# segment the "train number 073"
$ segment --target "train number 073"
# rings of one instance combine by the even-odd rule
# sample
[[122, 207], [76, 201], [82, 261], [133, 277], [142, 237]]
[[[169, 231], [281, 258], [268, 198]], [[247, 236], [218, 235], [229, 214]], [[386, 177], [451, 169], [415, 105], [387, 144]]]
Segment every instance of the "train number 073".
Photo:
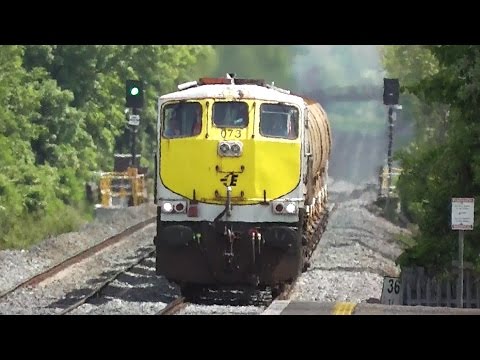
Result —
[[235, 129], [222, 129], [220, 134], [223, 139], [224, 137], [224, 139], [228, 137], [231, 138], [231, 137], [240, 138], [241, 136], [241, 130], [239, 129], [233, 130]]

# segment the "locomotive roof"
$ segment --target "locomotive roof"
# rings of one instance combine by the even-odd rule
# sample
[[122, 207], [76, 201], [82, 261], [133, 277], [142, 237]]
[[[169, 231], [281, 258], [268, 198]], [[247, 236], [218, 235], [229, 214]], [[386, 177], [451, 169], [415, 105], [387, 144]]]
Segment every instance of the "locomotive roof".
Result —
[[[166, 94], [160, 97], [160, 101], [192, 99], [211, 98], [221, 98], [219, 99], [230, 98], [235, 94], [233, 97], [237, 100], [246, 99], [255, 99], [269, 101], [276, 101], [290, 103], [303, 107], [305, 103], [303, 98], [299, 96], [288, 94], [273, 87], [273, 88], [251, 84], [210, 84], [206, 85], [203, 85], [191, 87], [186, 89]], [[243, 96], [240, 96], [240, 91]]]

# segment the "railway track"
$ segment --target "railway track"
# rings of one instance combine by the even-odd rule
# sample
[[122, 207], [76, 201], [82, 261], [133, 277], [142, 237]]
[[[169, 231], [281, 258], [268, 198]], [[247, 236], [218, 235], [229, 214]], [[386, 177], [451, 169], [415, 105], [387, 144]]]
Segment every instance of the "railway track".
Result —
[[[1, 293], [0, 294], [0, 300], [17, 291], [18, 289], [35, 286], [44, 281], [54, 276], [60, 272], [96, 254], [102, 250], [120, 242], [124, 239], [136, 232], [155, 222], [156, 217], [152, 217], [132, 226], [117, 234], [108, 238], [101, 242], [87, 249], [83, 250], [72, 256], [60, 262], [44, 271], [33, 276], [24, 281]], [[97, 291], [92, 296], [99, 292]], [[114, 274], [117, 276], [121, 274]], [[113, 278], [110, 282], [114, 280]]]
[[184, 297], [178, 297], [167, 305], [166, 307], [159, 311], [156, 315], [173, 315], [184, 309], [189, 304]]
[[[219, 304], [206, 304], [210, 302], [208, 298], [198, 302], [199, 303], [192, 303], [188, 301], [185, 297], [180, 296], [171, 302], [167, 304], [164, 308], [154, 315], [174, 315], [178, 314], [189, 306], [194, 306], [207, 307], [218, 306]], [[256, 303], [255, 306], [261, 309], [260, 313], [264, 310], [268, 308], [271, 303], [276, 300], [288, 300], [295, 286], [295, 281], [294, 283], [287, 285], [280, 294], [267, 300], [253, 301], [253, 303]], [[223, 313], [234, 313], [224, 309]], [[223, 304], [219, 306], [227, 306]], [[188, 311], [185, 313], [188, 314]]]
[[85, 296], [60, 312], [59, 315], [65, 315], [73, 311], [93, 298], [100, 295], [102, 291], [110, 284], [121, 276], [121, 275], [126, 273], [149, 258], [155, 254], [155, 248], [149, 250], [130, 265], [122, 270], [118, 271], [113, 275], [104, 281], [98, 286], [92, 290]]

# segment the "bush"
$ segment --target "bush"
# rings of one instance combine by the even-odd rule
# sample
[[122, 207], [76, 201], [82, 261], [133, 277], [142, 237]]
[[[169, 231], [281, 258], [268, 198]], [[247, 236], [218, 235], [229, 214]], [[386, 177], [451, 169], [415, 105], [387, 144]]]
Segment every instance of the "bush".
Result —
[[3, 227], [5, 219], [0, 209], [0, 224], [2, 233], [0, 233], [0, 249], [13, 248], [26, 248], [46, 238], [68, 232], [75, 231], [86, 221], [90, 219], [91, 215], [82, 208], [76, 208], [62, 204], [54, 211], [50, 213], [40, 212], [33, 214], [25, 214], [22, 216], [14, 219], [8, 218], [8, 227]]

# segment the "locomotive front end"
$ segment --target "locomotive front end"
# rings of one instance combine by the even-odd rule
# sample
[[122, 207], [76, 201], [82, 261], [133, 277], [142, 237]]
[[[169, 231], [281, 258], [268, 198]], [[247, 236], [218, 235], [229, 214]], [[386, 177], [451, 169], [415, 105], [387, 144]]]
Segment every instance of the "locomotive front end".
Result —
[[157, 273], [184, 287], [193, 284], [212, 287], [226, 285], [257, 285], [271, 286], [290, 281], [297, 277], [302, 268], [302, 228], [304, 212], [303, 160], [303, 103], [300, 98], [258, 85], [206, 84], [161, 97], [159, 104], [159, 145], [157, 157], [157, 196], [158, 214], [156, 243], [157, 251]]

